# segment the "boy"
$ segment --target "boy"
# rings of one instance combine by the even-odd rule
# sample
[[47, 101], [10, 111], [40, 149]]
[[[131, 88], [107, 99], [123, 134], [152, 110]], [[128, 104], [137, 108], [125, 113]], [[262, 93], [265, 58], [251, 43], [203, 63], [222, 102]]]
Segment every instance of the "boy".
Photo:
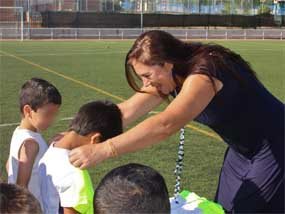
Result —
[[106, 101], [95, 101], [82, 106], [72, 121], [68, 131], [63, 134], [61, 139], [58, 139], [52, 143], [46, 153], [40, 161], [39, 167], [41, 178], [41, 189], [43, 197], [44, 207], [44, 213], [59, 213], [60, 205], [63, 209], [64, 214], [69, 213], [93, 213], [93, 196], [94, 192], [91, 180], [87, 171], [76, 168], [70, 163], [68, 155], [71, 150], [82, 145], [99, 143], [122, 133], [122, 126], [121, 113], [117, 105]]
[[11, 214], [28, 214], [26, 213], [40, 214], [42, 213], [40, 205], [36, 198], [25, 188], [22, 187], [14, 184], [0, 183], [0, 213]]
[[167, 187], [164, 178], [155, 170], [147, 166], [131, 163], [111, 170], [102, 180], [95, 191], [94, 200], [94, 208], [96, 214], [119, 213], [137, 214], [148, 213], [170, 213], [170, 205]]
[[53, 122], [61, 104], [61, 96], [58, 90], [50, 83], [45, 80], [37, 78], [33, 78], [25, 82], [20, 91], [19, 102], [20, 105], [21, 119], [20, 125], [15, 130], [11, 140], [9, 157], [7, 162], [8, 176], [8, 183], [17, 184], [28, 189], [41, 203], [41, 197], [39, 187], [38, 162], [47, 149], [47, 144], [39, 132], [48, 128]]

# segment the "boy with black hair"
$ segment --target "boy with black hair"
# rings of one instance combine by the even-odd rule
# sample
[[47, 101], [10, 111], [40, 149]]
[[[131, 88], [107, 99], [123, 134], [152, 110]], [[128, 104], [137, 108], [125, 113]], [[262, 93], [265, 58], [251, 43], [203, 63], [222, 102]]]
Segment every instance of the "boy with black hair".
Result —
[[40, 214], [42, 213], [40, 204], [34, 196], [25, 188], [14, 184], [0, 183], [0, 213], [7, 214], [26, 214], [31, 213], [36, 214]]
[[61, 96], [57, 88], [47, 81], [39, 78], [33, 78], [24, 83], [20, 91], [19, 100], [21, 116], [21, 120], [20, 124], [13, 133], [10, 146], [10, 151], [7, 163], [8, 183], [18, 184], [19, 185], [25, 187], [42, 203], [41, 196], [39, 189], [39, 185], [38, 162], [47, 149], [47, 145], [40, 132], [47, 129], [53, 122], [61, 104]]
[[99, 143], [122, 133], [122, 124], [121, 113], [117, 105], [107, 101], [95, 101], [82, 106], [72, 121], [68, 131], [63, 134], [61, 139], [53, 142], [40, 162], [39, 168], [41, 177], [41, 191], [42, 191], [44, 206], [44, 213], [58, 213], [62, 206], [63, 213], [84, 213], [93, 214], [93, 196], [94, 194], [93, 187], [88, 171], [75, 168], [69, 161], [68, 153], [73, 149], [83, 145]]
[[107, 173], [98, 186], [95, 191], [94, 200], [94, 208], [96, 214], [126, 213], [130, 214], [155, 213], [170, 213], [170, 205], [167, 187], [164, 178], [155, 170], [150, 167], [139, 164], [131, 163], [114, 169]]

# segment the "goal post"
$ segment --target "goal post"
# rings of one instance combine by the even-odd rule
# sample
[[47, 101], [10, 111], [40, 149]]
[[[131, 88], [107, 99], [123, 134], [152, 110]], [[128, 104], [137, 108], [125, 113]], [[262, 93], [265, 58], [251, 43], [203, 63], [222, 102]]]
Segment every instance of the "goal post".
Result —
[[0, 7], [0, 25], [1, 35], [1, 39], [20, 39], [22, 42], [24, 39], [24, 14], [23, 7]]

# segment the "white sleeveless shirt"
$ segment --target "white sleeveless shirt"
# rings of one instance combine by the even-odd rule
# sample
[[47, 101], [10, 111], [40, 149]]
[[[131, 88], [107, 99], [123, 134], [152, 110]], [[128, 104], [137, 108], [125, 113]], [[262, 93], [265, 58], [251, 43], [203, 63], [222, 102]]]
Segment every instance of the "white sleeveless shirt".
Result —
[[42, 207], [42, 200], [41, 198], [39, 177], [38, 166], [39, 161], [42, 157], [46, 151], [48, 147], [45, 141], [42, 137], [40, 133], [35, 132], [17, 127], [14, 132], [11, 140], [9, 157], [8, 161], [9, 165], [8, 176], [8, 183], [14, 183], [14, 185], [17, 181], [18, 170], [19, 162], [19, 154], [21, 146], [25, 140], [29, 139], [33, 139], [38, 143], [39, 147], [39, 151], [35, 159], [32, 170], [30, 180], [28, 186], [29, 191], [38, 199]]

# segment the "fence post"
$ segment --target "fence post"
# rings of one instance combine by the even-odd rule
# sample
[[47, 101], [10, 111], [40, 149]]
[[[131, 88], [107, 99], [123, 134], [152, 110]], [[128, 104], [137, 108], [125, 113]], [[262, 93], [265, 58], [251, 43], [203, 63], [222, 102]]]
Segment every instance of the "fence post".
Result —
[[225, 35], [226, 40], [228, 40], [228, 32], [226, 30]]
[[208, 39], [208, 30], [206, 30], [205, 37], [207, 41]]
[[124, 33], [122, 29], [121, 37], [122, 41], [124, 38]]
[[100, 41], [101, 39], [101, 30], [99, 30], [99, 35], [98, 33], [99, 39]]
[[283, 31], [281, 31], [280, 36], [280, 40], [283, 40]]
[[32, 36], [32, 32], [33, 28], [29, 28], [29, 40], [31, 40]]
[[248, 39], [246, 38], [247, 34], [246, 36], [246, 30], [244, 30], [244, 40]]
[[24, 39], [24, 23], [23, 16], [24, 18], [23, 12], [23, 8], [22, 6], [20, 11], [21, 15], [21, 41], [25, 40]]
[[53, 28], [51, 28], [51, 40], [53, 40], [54, 35]]
[[78, 37], [77, 33], [77, 29], [79, 28], [75, 28], [75, 36], [74, 34], [76, 41], [77, 39], [77, 35]]
[[263, 30], [262, 37], [263, 41], [265, 38], [265, 34]]

